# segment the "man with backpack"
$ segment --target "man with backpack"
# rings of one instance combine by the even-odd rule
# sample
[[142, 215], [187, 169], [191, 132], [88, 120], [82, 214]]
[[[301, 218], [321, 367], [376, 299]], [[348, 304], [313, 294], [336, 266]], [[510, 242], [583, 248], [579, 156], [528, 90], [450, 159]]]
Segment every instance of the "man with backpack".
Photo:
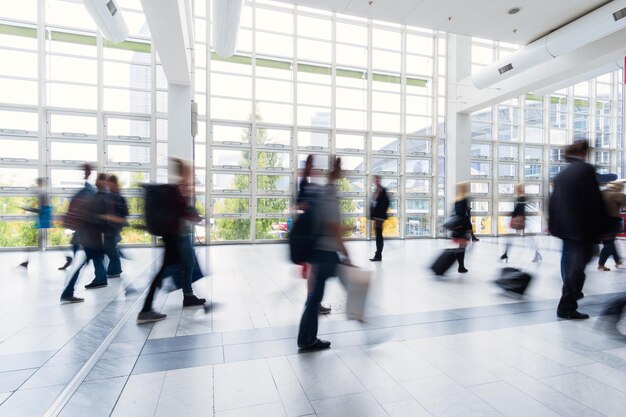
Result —
[[66, 262], [63, 266], [58, 268], [60, 270], [66, 270], [71, 264], [79, 248], [77, 230], [80, 225], [86, 212], [85, 204], [96, 192], [95, 188], [88, 182], [88, 180], [92, 172], [92, 168], [90, 164], [86, 163], [83, 165], [84, 179], [85, 182], [83, 188], [74, 195], [70, 202], [68, 210], [64, 218], [64, 225], [66, 228], [74, 231], [70, 242], [72, 251], [72, 256], [66, 256]]
[[165, 248], [163, 263], [151, 283], [142, 309], [137, 318], [138, 325], [162, 320], [166, 318], [166, 314], [157, 312], [152, 309], [153, 300], [157, 289], [161, 284], [162, 280], [168, 273], [168, 269], [175, 268], [179, 269], [181, 273], [184, 297], [183, 306], [205, 305], [206, 300], [195, 296], [191, 287], [191, 280], [194, 260], [193, 253], [193, 247], [187, 245], [187, 222], [198, 222], [200, 218], [196, 210], [190, 204], [189, 198], [193, 189], [191, 178], [192, 169], [180, 159], [173, 160], [180, 179], [177, 184], [144, 185], [145, 195], [145, 219], [148, 230], [151, 234], [162, 237]]
[[81, 213], [79, 209], [74, 209], [73, 218], [70, 225], [76, 230], [75, 235], [78, 244], [83, 247], [87, 260], [75, 270], [73, 274], [61, 296], [61, 301], [70, 303], [83, 302], [83, 298], [74, 297], [74, 288], [83, 267], [91, 260], [95, 270], [95, 279], [89, 284], [85, 285], [86, 290], [107, 287], [107, 276], [103, 261], [104, 257], [103, 234], [107, 225], [106, 216], [107, 212], [106, 201], [106, 174], [102, 173], [97, 176], [96, 185], [98, 192], [90, 196], [81, 195], [80, 208], [85, 211]]

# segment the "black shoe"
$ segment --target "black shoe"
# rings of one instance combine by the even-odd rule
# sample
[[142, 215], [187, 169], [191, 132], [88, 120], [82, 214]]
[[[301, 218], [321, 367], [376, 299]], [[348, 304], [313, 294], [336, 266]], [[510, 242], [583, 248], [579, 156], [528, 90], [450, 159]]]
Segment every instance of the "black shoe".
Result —
[[459, 273], [466, 273], [469, 271], [464, 267], [459, 267], [458, 270]]
[[381, 256], [377, 256], [375, 255], [374, 257], [369, 259], [370, 261], [375, 262], [380, 262], [382, 261], [382, 257]]
[[69, 256], [66, 256], [66, 263], [61, 267], [57, 269], [60, 270], [66, 270], [71, 264], [73, 260], [73, 258]]
[[20, 264], [18, 265], [21, 267], [27, 268], [28, 267], [28, 263], [30, 262], [26, 261], [24, 262], [23, 262]]
[[472, 235], [472, 240], [473, 242], [477, 242], [480, 241], [477, 237], [473, 236]]
[[565, 311], [557, 310], [557, 315], [559, 318], [566, 319], [588, 319], [590, 316], [587, 314], [578, 312], [577, 310], [573, 310]]
[[159, 321], [164, 319], [168, 316], [165, 314], [159, 313], [152, 310], [145, 312], [141, 312], [138, 314], [137, 321], [138, 324], [142, 324]]
[[73, 296], [72, 296], [68, 297], [61, 297], [60, 301], [63, 303], [77, 303], [84, 302], [84, 300], [85, 299]]
[[109, 285], [105, 282], [106, 283], [96, 283], [92, 282], [92, 283], [85, 285], [85, 289], [94, 289], [106, 287]]
[[577, 298], [577, 301], [582, 299], [584, 298], [584, 294], [582, 291]]
[[305, 347], [299, 346], [299, 352], [304, 352], [320, 350], [326, 349], [330, 347], [331, 343], [332, 342], [324, 340], [318, 339], [311, 345]]
[[331, 307], [325, 307], [327, 306], [320, 305], [319, 310], [319, 314], [329, 314], [331, 311]]
[[197, 296], [193, 295], [185, 295], [184, 298], [183, 303], [183, 307], [196, 306], [201, 306], [205, 304], [206, 303], [206, 299], [202, 298], [198, 298]]
[[508, 254], [504, 253], [506, 254], [504, 254], [500, 257], [500, 261], [503, 262], [509, 263], [508, 262]]

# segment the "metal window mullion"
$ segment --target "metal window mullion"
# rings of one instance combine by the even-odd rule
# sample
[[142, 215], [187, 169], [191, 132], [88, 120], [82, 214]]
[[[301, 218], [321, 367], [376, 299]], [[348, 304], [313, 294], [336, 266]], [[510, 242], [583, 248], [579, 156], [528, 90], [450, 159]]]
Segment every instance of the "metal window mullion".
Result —
[[[46, 92], [46, 79], [45, 26], [45, 0], [38, 0], [37, 33], [37, 45], [38, 55], [37, 59], [38, 65], [38, 103], [37, 107], [38, 117], [38, 156], [39, 154], [38, 169], [39, 177], [46, 178], [47, 174], [46, 162], [48, 159], [48, 144], [46, 139], [47, 131], [47, 116], [45, 106], [47, 101]], [[44, 238], [37, 242], [39, 249], [45, 250], [47, 247], [47, 229], [41, 229]], [[46, 181], [46, 190], [50, 191], [50, 181]]]
[[431, 141], [431, 204], [430, 216], [431, 226], [431, 237], [437, 238], [438, 210], [439, 193], [438, 195], [439, 164], [438, 166], [440, 156], [438, 151], [439, 147], [439, 125], [438, 121], [439, 113], [438, 105], [439, 91], [439, 57], [438, 38], [436, 32], [434, 32], [431, 39], [433, 48], [433, 64], [431, 68], [432, 72], [431, 76], [432, 82], [432, 93], [430, 98], [432, 107], [431, 118], [433, 137]]
[[[367, 72], [366, 95], [366, 146], [368, 146], [368, 170], [372, 165], [372, 117], [373, 77], [373, 26], [372, 19], [368, 19], [367, 24]], [[366, 219], [366, 240], [370, 240], [372, 236], [372, 222]], [[371, 201], [372, 195], [371, 187], [367, 187], [367, 179], [365, 192], [366, 196], [365, 201]]]
[[399, 137], [400, 167], [400, 175], [398, 179], [398, 191], [397, 195], [398, 205], [396, 216], [399, 229], [399, 239], [405, 239], [405, 229], [404, 224], [406, 220], [405, 205], [405, 193], [400, 191], [406, 177], [405, 172], [406, 128], [406, 66], [406, 33], [405, 26], [402, 26], [400, 33], [401, 39], [401, 48], [400, 52], [401, 56], [400, 79], [400, 133]]
[[205, 94], [206, 105], [205, 138], [204, 136], [205, 148], [205, 158], [206, 162], [205, 177], [205, 245], [210, 245], [210, 222], [212, 205], [210, 191], [212, 188], [212, 176], [211, 149], [211, 143], [210, 139], [212, 126], [210, 114], [211, 110], [211, 87], [210, 83], [211, 71], [211, 50], [210, 46], [212, 41], [211, 36], [211, 8], [208, 0], [203, 0], [206, 4], [205, 28], [206, 32], [206, 43], [201, 45], [205, 50], [205, 62], [202, 64], [205, 71], [205, 77], [206, 95]]
[[[297, 91], [298, 83], [298, 67], [299, 63], [298, 56], [298, 31], [297, 18], [299, 14], [298, 6], [296, 5], [293, 11], [293, 15], [294, 29], [293, 36], [292, 87], [292, 100], [293, 104], [292, 111], [292, 117], [293, 123], [291, 129], [291, 147], [290, 151], [291, 155], [292, 163], [290, 175], [291, 180], [289, 196], [290, 196], [290, 203], [289, 207], [294, 207], [294, 203], [298, 192], [297, 186], [298, 172], [297, 152], [298, 118], [298, 95]], [[292, 212], [296, 212], [295, 208]], [[290, 213], [288, 217], [292, 214]]]
[[104, 89], [103, 84], [103, 46], [104, 42], [101, 34], [98, 32], [96, 39], [97, 57], [97, 117], [97, 137], [98, 149], [97, 172], [99, 173], [103, 172], [104, 167], [106, 160], [106, 153], [104, 141], [105, 132], [104, 125], [105, 121], [103, 111], [103, 93]]
[[[492, 124], [491, 158], [492, 180], [492, 191], [489, 199], [491, 212], [491, 220], [492, 229], [491, 233], [494, 237], [499, 235], [497, 214], [495, 217], [496, 221], [494, 231], [494, 212], [493, 207], [497, 207], [499, 200], [499, 158], [494, 157], [499, 145], [499, 128], [498, 105], [496, 104], [492, 106]], [[519, 168], [520, 139], [518, 134], [518, 159], [517, 163]], [[521, 112], [518, 112], [519, 117], [521, 117]]]
[[252, 108], [250, 134], [250, 181], [249, 186], [251, 195], [248, 210], [248, 216], [250, 220], [250, 233], [249, 237], [252, 242], [256, 242], [256, 212], [257, 160], [257, 126], [256, 117], [257, 111], [256, 88], [256, 51], [257, 47], [256, 42], [256, 13], [257, 7], [255, 3], [252, 7], [252, 53], [251, 57], [252, 73], [252, 90], [251, 94], [252, 102]]

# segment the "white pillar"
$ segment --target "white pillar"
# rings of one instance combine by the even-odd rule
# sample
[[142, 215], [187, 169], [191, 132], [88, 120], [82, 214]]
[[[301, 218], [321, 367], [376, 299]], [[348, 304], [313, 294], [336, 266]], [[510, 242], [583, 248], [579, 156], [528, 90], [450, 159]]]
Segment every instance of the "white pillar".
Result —
[[456, 192], [456, 185], [460, 182], [470, 180], [471, 140], [471, 128], [470, 115], [458, 112], [461, 106], [457, 85], [459, 81], [471, 75], [471, 38], [468, 36], [448, 34], [448, 51], [447, 69], [448, 77], [447, 114], [448, 142], [446, 152], [447, 157], [446, 192], [448, 210], [455, 200]]
[[[192, 91], [190, 86], [179, 85], [170, 83], [168, 86], [168, 151], [169, 157], [175, 157], [190, 161], [193, 161], [193, 140], [191, 132], [191, 109]], [[172, 180], [172, 173], [170, 169], [168, 177]]]

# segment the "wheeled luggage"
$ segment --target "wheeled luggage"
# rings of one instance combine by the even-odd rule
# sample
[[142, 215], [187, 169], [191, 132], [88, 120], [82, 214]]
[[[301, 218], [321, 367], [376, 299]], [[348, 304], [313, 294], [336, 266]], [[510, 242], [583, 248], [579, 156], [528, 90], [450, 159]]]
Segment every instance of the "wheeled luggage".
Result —
[[517, 268], [506, 267], [502, 269], [500, 278], [495, 280], [495, 284], [504, 290], [519, 294], [524, 294], [531, 280], [531, 275]]
[[435, 261], [431, 267], [436, 276], [440, 276], [444, 275], [449, 268], [453, 265], [456, 260], [458, 249], [445, 249], [442, 253]]

